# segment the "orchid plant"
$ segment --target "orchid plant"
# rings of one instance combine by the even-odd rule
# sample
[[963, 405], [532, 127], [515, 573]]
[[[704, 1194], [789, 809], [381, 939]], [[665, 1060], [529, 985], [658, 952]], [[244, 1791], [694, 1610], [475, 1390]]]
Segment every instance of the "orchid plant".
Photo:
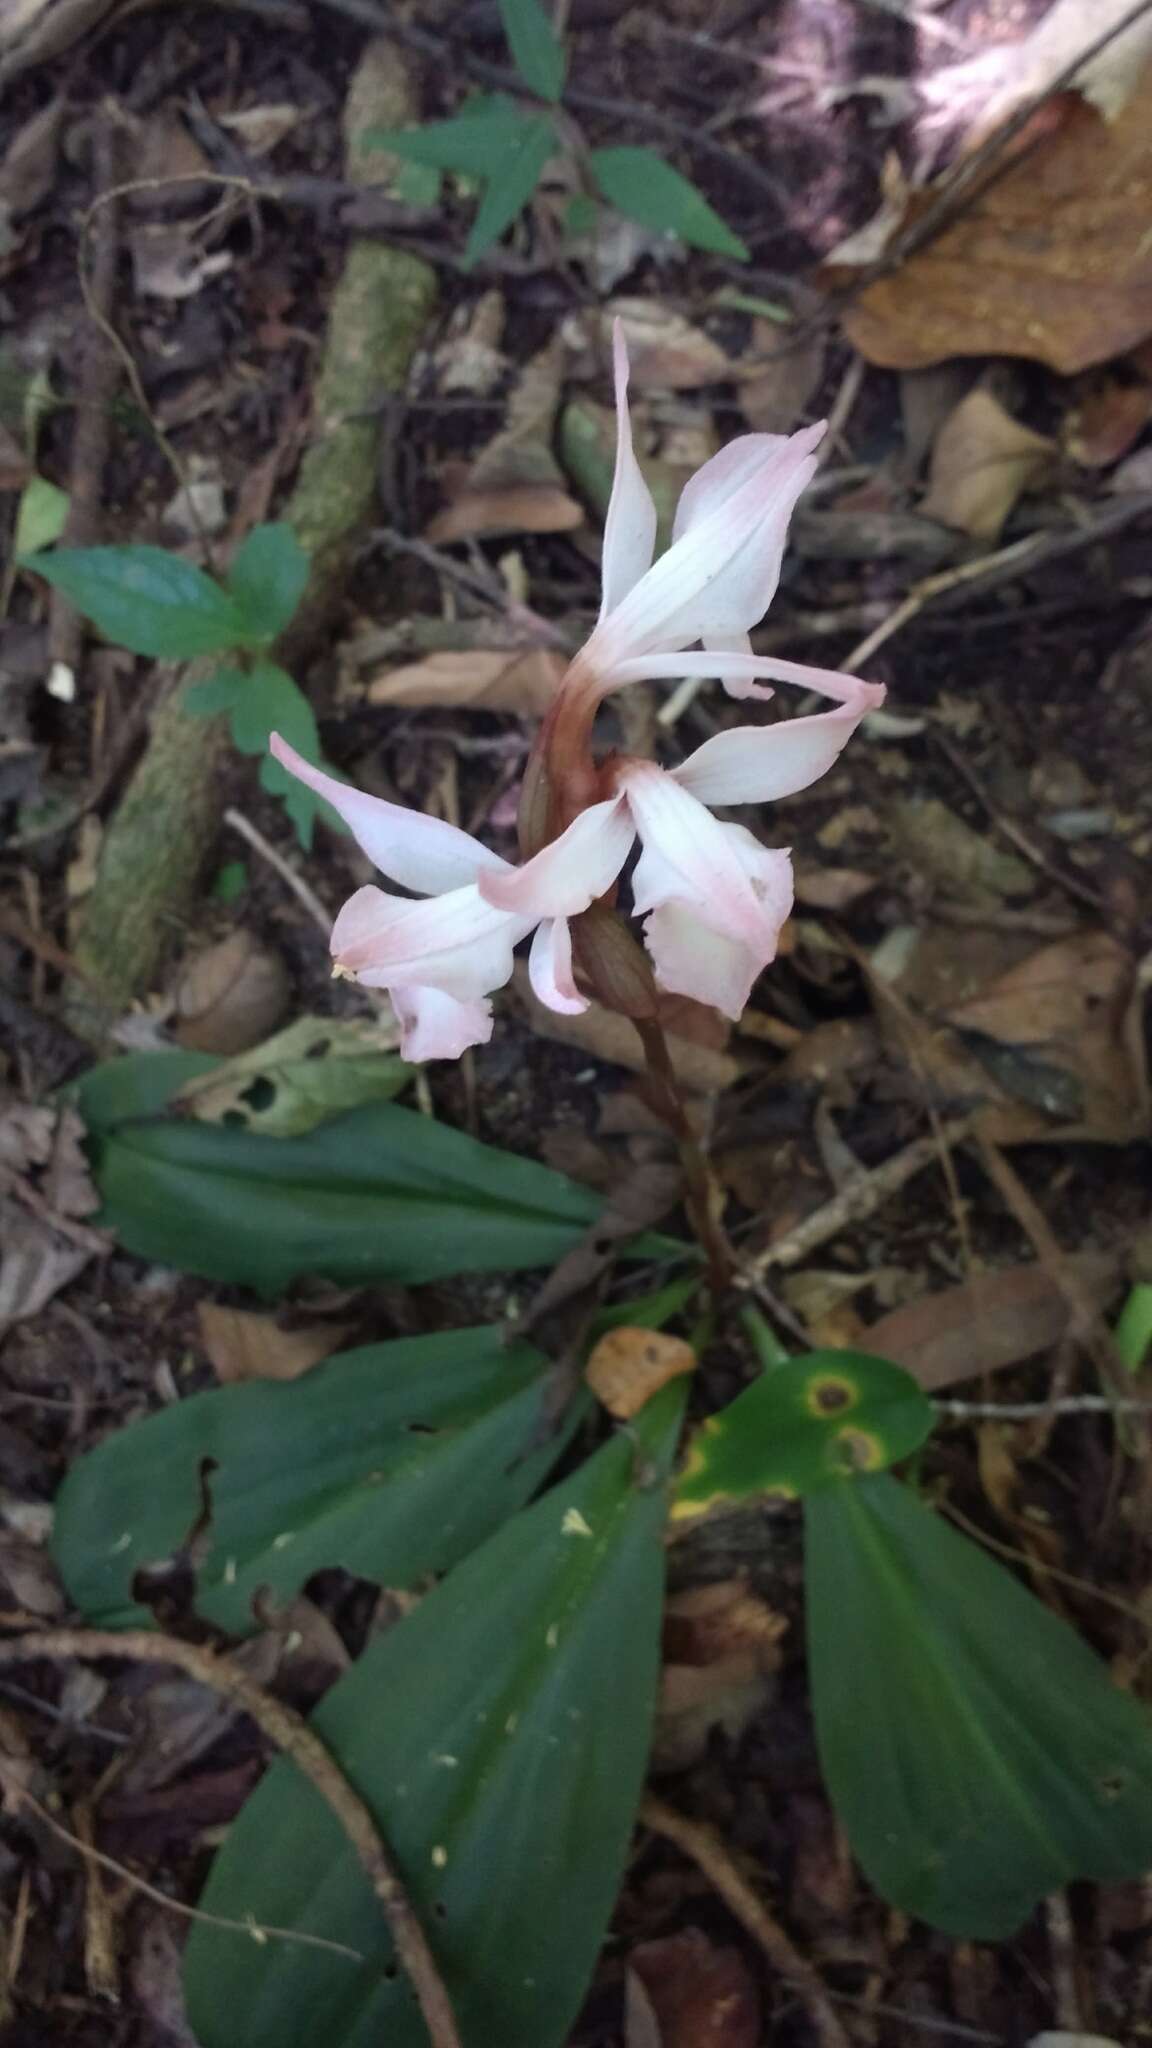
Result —
[[[716, 819], [713, 807], [765, 803], [805, 789], [828, 770], [864, 715], [884, 701], [884, 688], [850, 675], [754, 654], [748, 637], [775, 595], [789, 519], [816, 466], [823, 422], [790, 435], [740, 436], [702, 467], [683, 490], [668, 550], [654, 562], [657, 513], [631, 442], [626, 347], [618, 326], [615, 336], [617, 460], [605, 532], [600, 620], [568, 670], [540, 734], [525, 782], [520, 824], [523, 861], [516, 867], [468, 834], [444, 822], [349, 787], [308, 762], [276, 734], [270, 748], [283, 767], [332, 805], [381, 874], [425, 901], [363, 886], [342, 907], [332, 932], [335, 970], [392, 995], [407, 1059], [453, 1058], [492, 1035], [491, 993], [509, 981], [516, 944], [532, 933], [529, 974], [539, 1000], [561, 1014], [587, 1008], [572, 958], [599, 999], [633, 1014], [600, 946], [581, 946], [581, 919], [616, 886], [637, 838], [641, 845], [630, 888], [658, 990], [692, 997], [738, 1019], [757, 975], [772, 961], [793, 900], [790, 853], [765, 846], [746, 825]], [[606, 696], [632, 681], [717, 677], [732, 697], [768, 699], [773, 681], [805, 686], [832, 700], [831, 710], [769, 725], [742, 725], [720, 732], [674, 768], [592, 747], [596, 711]]]

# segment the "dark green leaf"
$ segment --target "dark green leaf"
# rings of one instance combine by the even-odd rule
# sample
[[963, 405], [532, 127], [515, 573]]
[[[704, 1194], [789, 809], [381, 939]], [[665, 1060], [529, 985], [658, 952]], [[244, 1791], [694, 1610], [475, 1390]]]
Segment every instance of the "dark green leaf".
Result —
[[525, 129], [535, 126], [537, 119], [504, 94], [476, 98], [451, 119], [402, 130], [366, 130], [363, 140], [371, 146], [387, 149], [404, 158], [483, 180], [498, 172], [506, 153]]
[[927, 1437], [934, 1423], [933, 1405], [910, 1374], [888, 1361], [848, 1350], [825, 1350], [775, 1363], [721, 1412], [708, 1418], [698, 1430], [675, 1488], [673, 1517], [698, 1515], [722, 1503], [737, 1503], [769, 1492], [798, 1497], [839, 1482], [851, 1471], [875, 1471], [911, 1454]]
[[197, 1610], [224, 1628], [241, 1633], [252, 1626], [252, 1595], [263, 1586], [279, 1601], [291, 1598], [315, 1570], [338, 1566], [397, 1587], [456, 1564], [529, 1499], [571, 1434], [545, 1426], [546, 1361], [525, 1344], [507, 1344], [500, 1329], [476, 1328], [364, 1347], [331, 1359], [292, 1384], [254, 1383], [199, 1393], [119, 1431], [74, 1465], [56, 1503], [53, 1555], [75, 1605], [100, 1626], [128, 1626], [148, 1617], [131, 1596], [135, 1572], [177, 1553], [198, 1518], [201, 1461], [211, 1459], [211, 1518], [206, 1553], [197, 1568]]
[[574, 193], [566, 203], [564, 213], [565, 232], [574, 238], [581, 238], [594, 233], [601, 215], [601, 209], [596, 200], [584, 193]]
[[819, 1492], [806, 1502], [808, 1631], [811, 1687], [823, 1767], [833, 1799], [866, 1874], [887, 1900], [955, 1936], [997, 1940], [1010, 1936], [1041, 1897], [1077, 1876], [1106, 1881], [1136, 1876], [1152, 1865], [1152, 1721], [1140, 1703], [1113, 1685], [1105, 1668], [1073, 1631], [1006, 1572], [895, 1479], [880, 1474]]
[[241, 896], [248, 885], [248, 870], [244, 861], [231, 861], [223, 864], [216, 875], [211, 892], [213, 899], [226, 905], [234, 902]]
[[538, 0], [499, 0], [502, 22], [515, 64], [529, 89], [545, 100], [559, 101], [563, 88], [566, 68], [565, 52], [549, 18]]
[[182, 695], [185, 707], [193, 716], [208, 718], [231, 713], [248, 687], [250, 675], [244, 669], [220, 668], [204, 679], [188, 686]]
[[[136, 1055], [94, 1070], [77, 1089], [77, 1101], [90, 1130], [104, 1220], [136, 1255], [214, 1279], [248, 1284], [270, 1295], [306, 1273], [353, 1285], [371, 1280], [407, 1284], [470, 1272], [519, 1270], [552, 1263], [575, 1244], [601, 1207], [594, 1193], [529, 1160], [488, 1147], [430, 1118], [388, 1105], [371, 1105], [299, 1138], [271, 1138], [149, 1114], [192, 1072], [183, 1055]], [[687, 1251], [675, 1241], [647, 1236], [633, 1247], [639, 1257]], [[149, 1106], [134, 1112], [133, 1097]]]
[[309, 560], [292, 527], [284, 522], [260, 525], [249, 533], [235, 554], [228, 577], [228, 588], [253, 638], [269, 644], [289, 625], [309, 578]]
[[[664, 1505], [662, 1488], [682, 1403], [682, 1389], [669, 1387], [636, 1419], [637, 1444], [619, 1435], [581, 1469], [508, 1524], [364, 1655], [324, 1698], [313, 1723], [379, 1819], [433, 1942], [468, 2048], [558, 2048], [567, 2038], [614, 1902], [645, 1769], [658, 1670]], [[317, 1934], [358, 1950], [363, 1963], [274, 1939], [259, 1946], [201, 1921], [188, 1943], [186, 1979], [191, 2023], [203, 2048], [381, 2048], [426, 2048], [427, 2035], [395, 1963], [377, 1903], [331, 1814], [289, 1764], [278, 1763], [248, 1803], [214, 1865], [201, 1904], [214, 1914]]]
[[671, 232], [690, 245], [745, 261], [750, 257], [746, 244], [732, 231], [693, 184], [652, 151], [644, 147], [624, 146], [592, 150], [590, 162], [602, 194], [616, 209], [648, 228]]
[[541, 115], [526, 124], [508, 144], [498, 168], [490, 175], [465, 248], [465, 260], [470, 263], [496, 242], [530, 199], [545, 164], [555, 145], [554, 130], [549, 116]]
[[1128, 1370], [1134, 1374], [1140, 1372], [1152, 1344], [1152, 1284], [1138, 1283], [1131, 1288], [1117, 1323], [1115, 1333], [1116, 1347]]
[[182, 660], [231, 649], [245, 642], [246, 622], [231, 598], [198, 567], [160, 548], [143, 544], [62, 550], [26, 558], [23, 563], [58, 588], [111, 641], [143, 656]]

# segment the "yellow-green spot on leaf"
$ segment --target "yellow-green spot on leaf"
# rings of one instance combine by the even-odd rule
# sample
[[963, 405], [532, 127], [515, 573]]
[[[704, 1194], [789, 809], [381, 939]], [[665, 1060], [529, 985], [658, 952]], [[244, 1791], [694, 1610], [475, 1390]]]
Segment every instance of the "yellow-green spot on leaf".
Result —
[[796, 1498], [883, 1468], [911, 1454], [924, 1441], [933, 1423], [932, 1405], [911, 1375], [888, 1361], [851, 1351], [821, 1351], [785, 1361], [759, 1376], [730, 1406], [704, 1423], [695, 1436], [673, 1491], [672, 1520], [680, 1520], [753, 1499]]

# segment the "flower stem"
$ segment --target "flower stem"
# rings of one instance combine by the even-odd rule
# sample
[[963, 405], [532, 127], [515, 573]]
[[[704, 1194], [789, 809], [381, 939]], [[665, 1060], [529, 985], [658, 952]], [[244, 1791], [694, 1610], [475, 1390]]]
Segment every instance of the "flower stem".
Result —
[[675, 1137], [685, 1178], [685, 1206], [691, 1226], [707, 1260], [712, 1291], [718, 1297], [730, 1284], [738, 1264], [722, 1225], [724, 1194], [692, 1125], [678, 1084], [664, 1029], [654, 1018], [632, 1017], [643, 1047], [651, 1086], [650, 1102]]

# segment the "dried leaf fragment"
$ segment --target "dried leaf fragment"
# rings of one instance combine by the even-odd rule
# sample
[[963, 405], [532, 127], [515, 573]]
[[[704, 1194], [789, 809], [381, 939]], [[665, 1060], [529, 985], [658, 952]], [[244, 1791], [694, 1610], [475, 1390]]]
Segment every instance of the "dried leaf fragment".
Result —
[[423, 708], [469, 708], [512, 713], [527, 717], [542, 717], [551, 706], [567, 664], [563, 657], [546, 648], [438, 651], [418, 661], [385, 671], [368, 682], [366, 694], [368, 703]]
[[323, 1322], [285, 1328], [272, 1315], [241, 1310], [204, 1301], [197, 1308], [202, 1343], [222, 1385], [257, 1380], [293, 1381], [340, 1348], [355, 1326], [348, 1322]]
[[187, 1049], [232, 1056], [262, 1042], [281, 1020], [289, 1000], [289, 978], [282, 959], [241, 927], [198, 954], [184, 968], [174, 991], [179, 1020], [173, 1032], [179, 1044]]
[[942, 426], [932, 453], [928, 494], [920, 508], [922, 514], [979, 539], [995, 541], [1018, 498], [1050, 468], [1056, 444], [1012, 418], [990, 391], [978, 386], [963, 399]]
[[585, 1381], [607, 1411], [623, 1421], [638, 1413], [652, 1395], [672, 1379], [694, 1372], [698, 1363], [694, 1350], [683, 1340], [654, 1330], [624, 1326], [607, 1332], [594, 1347], [585, 1367]]

